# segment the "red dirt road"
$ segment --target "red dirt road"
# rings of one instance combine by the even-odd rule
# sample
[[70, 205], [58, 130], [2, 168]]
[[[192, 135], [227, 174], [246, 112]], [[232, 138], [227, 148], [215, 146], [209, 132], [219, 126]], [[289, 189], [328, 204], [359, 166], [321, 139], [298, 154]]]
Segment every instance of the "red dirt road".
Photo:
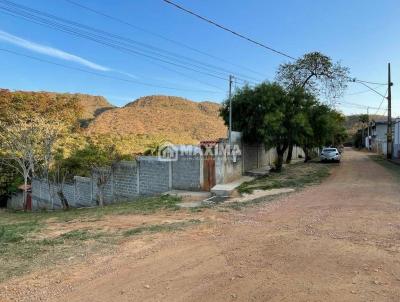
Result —
[[[149, 241], [133, 239], [125, 243], [115, 255], [93, 259], [86, 263], [48, 274], [42, 273], [34, 277], [41, 289], [24, 298], [28, 300], [71, 301], [263, 301], [400, 301], [400, 186], [389, 172], [369, 159], [366, 154], [349, 150], [345, 152], [343, 161], [323, 184], [235, 213], [208, 212], [215, 219], [211, 225], [197, 227], [173, 234], [158, 234]], [[58, 283], [53, 281], [61, 277], [62, 282]]]

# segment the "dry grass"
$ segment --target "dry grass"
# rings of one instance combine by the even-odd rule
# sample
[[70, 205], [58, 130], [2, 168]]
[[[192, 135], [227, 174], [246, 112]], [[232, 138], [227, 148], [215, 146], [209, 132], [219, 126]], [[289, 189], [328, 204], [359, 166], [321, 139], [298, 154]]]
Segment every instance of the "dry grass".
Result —
[[330, 168], [333, 164], [325, 164], [317, 162], [311, 162], [307, 163], [297, 163], [288, 165], [279, 173], [273, 172], [266, 176], [256, 179], [252, 181], [243, 183], [237, 190], [241, 193], [250, 193], [254, 190], [266, 190], [278, 188], [297, 188], [321, 182], [320, 181], [324, 178], [329, 175]]
[[33, 213], [0, 211], [0, 282], [4, 280], [55, 264], [70, 263], [84, 259], [88, 255], [107, 251], [109, 252], [129, 236], [162, 232], [172, 232], [181, 230], [186, 227], [199, 223], [199, 220], [182, 218], [172, 222], [163, 222], [162, 218], [156, 217], [162, 213], [167, 216], [176, 211], [179, 198], [167, 196], [143, 198], [133, 202], [128, 202], [110, 205], [102, 208], [82, 209], [75, 209], [65, 212], [45, 212]]

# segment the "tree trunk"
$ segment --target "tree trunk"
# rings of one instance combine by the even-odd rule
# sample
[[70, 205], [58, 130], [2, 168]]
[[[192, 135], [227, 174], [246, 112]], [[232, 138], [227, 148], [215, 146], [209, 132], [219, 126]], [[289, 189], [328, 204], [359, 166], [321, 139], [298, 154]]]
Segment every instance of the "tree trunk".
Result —
[[103, 188], [99, 188], [99, 195], [98, 193], [99, 199], [99, 206], [102, 207], [104, 206], [104, 195]]
[[280, 147], [277, 148], [277, 154], [278, 156], [276, 166], [275, 168], [276, 172], [281, 172], [282, 170], [283, 163], [284, 159], [284, 154], [287, 148], [287, 146], [283, 146], [282, 148]]
[[290, 163], [292, 159], [293, 149], [294, 147], [292, 143], [290, 143], [288, 149], [287, 157], [286, 160], [286, 164], [290, 164]]
[[309, 149], [307, 148], [303, 148], [305, 156], [304, 163], [307, 163], [310, 159], [311, 161], [310, 152], [309, 154]]
[[27, 209], [26, 198], [27, 200], [27, 193], [26, 189], [28, 184], [28, 179], [27, 175], [24, 175], [24, 182], [23, 199], [23, 208], [25, 212]]
[[60, 199], [63, 209], [64, 210], [69, 210], [69, 205], [68, 201], [65, 196], [62, 190], [58, 190], [57, 193], [57, 194]]

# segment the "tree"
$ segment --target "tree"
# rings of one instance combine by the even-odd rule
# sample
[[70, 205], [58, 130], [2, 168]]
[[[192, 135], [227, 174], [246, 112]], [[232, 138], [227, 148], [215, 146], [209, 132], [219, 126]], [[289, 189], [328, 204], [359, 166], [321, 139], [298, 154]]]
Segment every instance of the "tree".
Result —
[[67, 124], [77, 127], [79, 126], [79, 120], [83, 113], [83, 109], [77, 98], [66, 95], [57, 94], [42, 92], [22, 92], [18, 91], [14, 92], [4, 89], [0, 89], [0, 120], [7, 122], [11, 120], [15, 117], [22, 118], [27, 118], [33, 116], [39, 116], [45, 118], [54, 119], [56, 117]]
[[358, 120], [361, 124], [361, 148], [365, 146], [365, 125], [368, 124], [369, 120], [369, 115], [367, 114], [362, 114], [360, 115]]
[[[253, 88], [247, 86], [236, 91], [232, 98], [233, 114], [233, 129], [243, 132], [243, 138], [250, 143], [262, 143], [266, 146], [272, 146], [276, 148], [278, 156], [275, 169], [279, 172], [282, 168], [284, 154], [294, 136], [298, 134], [300, 130], [306, 122], [305, 117], [302, 110], [298, 110], [303, 106], [303, 101], [302, 94], [296, 90], [293, 94], [288, 94], [281, 86], [275, 83], [263, 83]], [[227, 99], [221, 109], [221, 115], [228, 126], [229, 120], [229, 102]]]
[[146, 149], [143, 154], [149, 156], [155, 156], [160, 155], [160, 153], [165, 146], [168, 142], [166, 140], [162, 139], [158, 140], [155, 140], [146, 146]]
[[345, 127], [343, 126], [344, 122], [344, 117], [338, 112], [332, 109], [325, 104], [321, 104], [315, 101], [311, 106], [306, 107], [306, 112], [308, 124], [298, 144], [302, 147], [305, 154], [305, 162], [310, 161], [312, 151], [323, 146], [340, 144], [345, 140], [347, 136]]
[[[63, 210], [69, 210], [70, 206], [67, 198], [64, 193], [64, 186], [67, 180], [73, 177], [67, 167], [65, 163], [65, 159], [63, 155], [63, 150], [59, 149], [57, 153], [54, 157], [54, 162], [50, 170], [49, 169], [48, 177], [49, 191], [53, 199], [55, 194], [59, 197]], [[55, 189], [55, 193], [54, 191], [53, 187]], [[53, 184], [53, 186], [50, 185]]]
[[[27, 188], [29, 182], [35, 174], [35, 169], [39, 160], [43, 138], [43, 128], [46, 122], [41, 118], [37, 117], [33, 117], [29, 119], [19, 119], [17, 116], [7, 122], [0, 120], [0, 158], [2, 159], [3, 163], [17, 170], [22, 177], [24, 182], [24, 187]], [[26, 190], [23, 190], [23, 202], [25, 205], [26, 197]]]
[[292, 63], [281, 64], [278, 69], [276, 79], [282, 85], [288, 90], [295, 88], [302, 87], [308, 92], [316, 96], [323, 94], [330, 99], [341, 96], [346, 88], [350, 78], [349, 75], [349, 69], [343, 66], [338, 62], [333, 63], [331, 58], [319, 52], [312, 52], [306, 54]]
[[[319, 52], [312, 52], [306, 54], [292, 63], [281, 64], [278, 69], [276, 78], [279, 83], [284, 86], [287, 91], [297, 90], [300, 88], [304, 88], [309, 93], [317, 97], [323, 95], [331, 101], [341, 96], [346, 88], [349, 81], [349, 69], [343, 66], [338, 62], [334, 63], [331, 58]], [[288, 151], [287, 161], [290, 162], [292, 157], [293, 143], [290, 143]]]
[[311, 107], [315, 105], [317, 102], [314, 96], [309, 93], [301, 87], [291, 89], [288, 93], [288, 97], [285, 106], [285, 117], [287, 125], [288, 131], [288, 150], [287, 154], [286, 163], [290, 163], [292, 156], [293, 145], [299, 145], [302, 140], [303, 136], [306, 135], [309, 130], [309, 122], [307, 114], [307, 110]]

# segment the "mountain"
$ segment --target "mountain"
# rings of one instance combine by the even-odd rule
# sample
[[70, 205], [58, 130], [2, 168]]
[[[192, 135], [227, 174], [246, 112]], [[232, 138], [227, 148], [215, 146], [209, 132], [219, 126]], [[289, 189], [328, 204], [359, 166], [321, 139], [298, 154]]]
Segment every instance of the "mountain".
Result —
[[61, 93], [42, 91], [35, 92], [33, 91], [12, 91], [0, 88], [0, 94], [1, 98], [6, 104], [8, 103], [13, 104], [13, 98], [18, 99], [22, 106], [24, 106], [27, 110], [34, 107], [35, 109], [39, 106], [49, 106], [55, 102], [57, 102], [57, 98], [61, 98], [70, 99], [74, 98], [78, 101], [78, 105], [82, 110], [81, 119], [86, 120], [91, 120], [101, 113], [115, 107], [107, 101], [104, 97], [78, 93]]
[[116, 108], [105, 111], [96, 117], [89, 125], [87, 131], [94, 134], [105, 134], [132, 135], [137, 136], [144, 135], [157, 137], [161, 137], [175, 143], [197, 143], [201, 140], [208, 139], [214, 139], [222, 137], [226, 137], [227, 129], [223, 121], [219, 116], [219, 111], [220, 105], [212, 102], [195, 102], [179, 97], [155, 95], [140, 98], [128, 104], [121, 108]]
[[[145, 151], [149, 145], [165, 140], [179, 144], [197, 144], [200, 140], [215, 139], [227, 136], [227, 129], [219, 115], [220, 105], [212, 102], [194, 102], [183, 98], [170, 96], [148, 96], [140, 98], [120, 108], [112, 105], [104, 97], [75, 93], [36, 92], [26, 91], [12, 91], [5, 89], [0, 89], [0, 114], [7, 115], [9, 106], [14, 106], [23, 112], [35, 111], [40, 114], [52, 114], [56, 112], [72, 118], [79, 119], [82, 130], [78, 133], [89, 135], [116, 145], [122, 153], [136, 154]], [[78, 101], [71, 102], [73, 98]]]
[[49, 95], [54, 97], [58, 95], [63, 96], [69, 98], [76, 98], [79, 104], [82, 108], [82, 119], [89, 120], [93, 119], [100, 114], [105, 111], [115, 108], [115, 106], [108, 102], [106, 98], [102, 96], [98, 96], [78, 93], [64, 93], [44, 92], [40, 93], [45, 93]]

